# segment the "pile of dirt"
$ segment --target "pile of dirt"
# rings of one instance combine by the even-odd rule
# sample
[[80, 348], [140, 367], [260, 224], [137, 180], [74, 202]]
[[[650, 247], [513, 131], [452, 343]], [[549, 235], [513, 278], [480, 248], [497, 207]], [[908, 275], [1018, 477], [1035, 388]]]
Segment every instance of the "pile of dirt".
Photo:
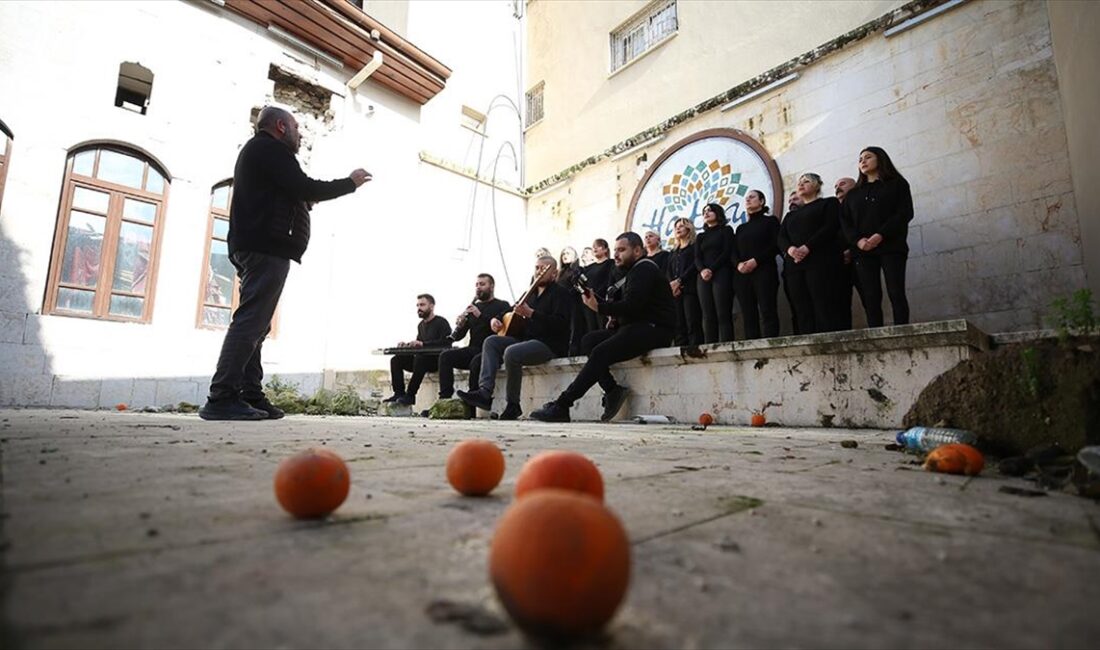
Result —
[[1052, 340], [1006, 345], [962, 363], [938, 377], [925, 388], [904, 419], [905, 426], [928, 426], [942, 422], [948, 426], [974, 431], [979, 437], [979, 447], [998, 456], [1015, 456], [1044, 443], [1057, 443], [1064, 449], [1074, 453], [1083, 446], [1100, 444], [1100, 336], [1075, 338], [1061, 343]]

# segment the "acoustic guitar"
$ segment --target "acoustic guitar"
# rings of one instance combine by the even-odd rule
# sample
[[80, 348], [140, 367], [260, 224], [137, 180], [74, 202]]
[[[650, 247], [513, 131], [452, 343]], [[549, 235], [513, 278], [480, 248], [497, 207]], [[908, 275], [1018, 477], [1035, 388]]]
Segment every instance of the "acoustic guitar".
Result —
[[[524, 332], [528, 319], [518, 315], [513, 311], [509, 311], [503, 315], [501, 319], [503, 326], [497, 334], [516, 338], [521, 338]], [[552, 267], [549, 264], [540, 270], [534, 278], [532, 284], [527, 291], [526, 290], [512, 308], [514, 309], [515, 305], [523, 304], [526, 300], [531, 292], [535, 289], [542, 278]]]

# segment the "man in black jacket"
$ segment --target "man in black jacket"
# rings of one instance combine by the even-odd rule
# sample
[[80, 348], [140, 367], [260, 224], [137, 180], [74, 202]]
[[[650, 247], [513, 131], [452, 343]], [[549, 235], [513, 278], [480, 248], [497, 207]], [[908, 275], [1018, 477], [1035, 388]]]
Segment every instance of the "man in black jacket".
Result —
[[676, 319], [674, 301], [669, 284], [655, 263], [645, 257], [645, 251], [641, 237], [634, 232], [626, 232], [616, 238], [614, 259], [617, 267], [623, 274], [622, 298], [614, 302], [599, 303], [591, 293], [586, 293], [583, 298], [585, 305], [602, 316], [611, 317], [613, 325], [611, 329], [589, 333], [581, 344], [590, 357], [577, 377], [559, 397], [531, 414], [532, 419], [550, 422], [570, 422], [569, 409], [597, 382], [604, 391], [604, 410], [600, 421], [610, 421], [622, 407], [629, 393], [627, 388], [617, 384], [609, 369], [612, 364], [637, 357], [653, 349], [670, 345], [674, 335]]
[[[391, 382], [394, 395], [382, 401], [388, 403], [395, 402], [402, 405], [413, 405], [416, 400], [416, 395], [425, 375], [438, 369], [439, 357], [438, 348], [449, 347], [453, 341], [451, 337], [452, 329], [446, 319], [435, 314], [435, 298], [430, 294], [419, 294], [417, 298], [417, 314], [420, 319], [416, 340], [398, 343], [397, 347], [414, 349], [427, 348], [436, 348], [436, 350], [419, 353], [397, 354], [391, 358]], [[404, 371], [412, 372], [407, 388], [404, 379]]]
[[206, 420], [252, 420], [281, 418], [284, 414], [265, 398], [262, 387], [261, 349], [289, 272], [290, 259], [299, 262], [308, 245], [310, 227], [309, 204], [350, 194], [372, 177], [362, 169], [356, 169], [346, 178], [326, 182], [312, 179], [303, 172], [295, 156], [300, 144], [297, 122], [291, 113], [270, 105], [259, 113], [255, 135], [242, 148], [235, 165], [227, 251], [240, 279], [240, 300], [225, 337], [206, 404], [198, 412]]
[[[557, 283], [557, 261], [552, 257], [540, 257], [537, 262], [535, 274], [539, 279], [523, 301], [514, 308], [514, 314], [525, 319], [525, 328], [519, 337], [496, 335], [488, 336], [483, 345], [478, 389], [470, 392], [457, 391], [458, 397], [469, 406], [486, 410], [491, 410], [496, 374], [503, 362], [506, 372], [506, 406], [500, 415], [500, 420], [516, 420], [522, 413], [519, 402], [523, 367], [542, 364], [567, 354], [570, 331], [571, 297], [568, 290]], [[503, 329], [502, 320], [493, 319], [490, 326], [495, 333]]]
[[462, 340], [469, 331], [470, 337], [468, 346], [444, 351], [440, 354], [438, 367], [440, 388], [439, 393], [440, 399], [450, 399], [454, 393], [454, 368], [469, 369], [469, 384], [471, 392], [477, 389], [480, 369], [480, 357], [485, 339], [492, 334], [491, 323], [492, 319], [500, 319], [510, 308], [509, 303], [494, 297], [495, 279], [488, 272], [477, 275], [475, 292], [476, 300], [471, 304], [457, 317], [455, 330], [449, 338], [453, 342]]

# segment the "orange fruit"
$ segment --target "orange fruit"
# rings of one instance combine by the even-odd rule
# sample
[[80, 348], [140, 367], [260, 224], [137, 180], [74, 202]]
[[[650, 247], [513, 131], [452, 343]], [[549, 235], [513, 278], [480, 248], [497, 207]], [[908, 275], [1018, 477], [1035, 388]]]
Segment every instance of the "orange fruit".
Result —
[[762, 413], [753, 413], [751, 417], [751, 426], [756, 427], [762, 427], [766, 422], [766, 416]]
[[705, 412], [700, 415], [698, 419], [698, 423], [703, 426], [709, 426], [713, 424], [715, 420], [713, 415], [708, 412]]
[[569, 451], [545, 451], [527, 461], [516, 480], [515, 495], [517, 499], [532, 491], [547, 488], [557, 488], [579, 492], [593, 497], [602, 502], [604, 494], [604, 488], [601, 474], [593, 462], [581, 454]]
[[344, 502], [350, 489], [350, 476], [347, 466], [337, 454], [324, 449], [309, 449], [284, 460], [278, 467], [274, 481], [274, 489], [277, 500], [286, 511], [297, 518], [319, 518], [330, 514]]
[[128, 409], [128, 408], [127, 404], [123, 403], [119, 403], [114, 407], [119, 411], [124, 411]]
[[980, 451], [970, 445], [959, 443], [954, 443], [941, 446], [934, 449], [928, 454], [923, 467], [929, 471], [953, 474], [960, 474], [974, 476], [978, 475], [984, 467], [984, 457]]
[[630, 550], [628, 538], [619, 520], [602, 503], [571, 491], [547, 488], [515, 502], [500, 519], [491, 544], [489, 562], [490, 578], [505, 609], [521, 628], [530, 633], [561, 638], [586, 636], [599, 631], [614, 615], [625, 595], [630, 575]]
[[471, 439], [462, 442], [455, 446], [449, 454], [446, 463], [446, 471], [447, 479], [454, 489], [465, 496], [485, 496], [501, 482], [505, 469], [504, 456], [498, 447], [490, 441], [478, 439]]

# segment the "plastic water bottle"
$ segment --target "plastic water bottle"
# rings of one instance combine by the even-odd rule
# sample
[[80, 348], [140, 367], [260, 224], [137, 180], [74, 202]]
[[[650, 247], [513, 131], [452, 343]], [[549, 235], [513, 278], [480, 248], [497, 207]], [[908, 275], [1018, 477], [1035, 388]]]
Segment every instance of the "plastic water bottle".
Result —
[[954, 443], [962, 443], [972, 445], [976, 444], [976, 437], [973, 433], [964, 430], [933, 427], [913, 427], [906, 431], [898, 432], [896, 436], [897, 443], [908, 450], [928, 452], [942, 445]]

